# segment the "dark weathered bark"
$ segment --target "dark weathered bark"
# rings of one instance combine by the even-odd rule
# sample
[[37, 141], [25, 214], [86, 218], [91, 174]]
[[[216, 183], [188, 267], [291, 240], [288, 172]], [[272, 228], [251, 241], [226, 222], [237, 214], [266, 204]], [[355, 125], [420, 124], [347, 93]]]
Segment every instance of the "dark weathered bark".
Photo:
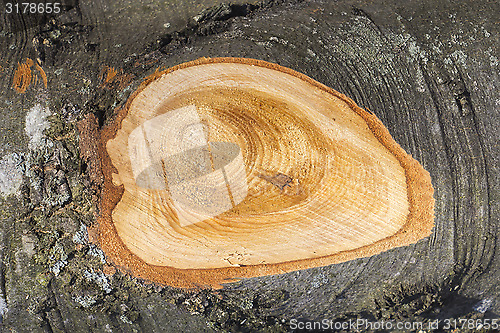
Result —
[[[0, 100], [0, 178], [2, 185], [0, 269], [0, 299], [6, 301], [8, 311], [2, 313], [2, 327], [20, 332], [96, 331], [193, 332], [225, 329], [230, 331], [287, 330], [290, 318], [346, 320], [351, 318], [417, 320], [456, 318], [497, 318], [500, 311], [500, 258], [498, 254], [499, 169], [498, 130], [500, 123], [498, 91], [498, 3], [475, 1], [450, 2], [418, 1], [270, 1], [249, 5], [221, 6], [189, 20], [206, 7], [219, 3], [213, 0], [166, 3], [125, 1], [108, 3], [84, 0], [75, 2], [47, 22], [34, 16], [2, 14], [0, 77], [2, 96]], [[150, 286], [113, 270], [97, 248], [86, 241], [82, 226], [93, 224], [99, 185], [86, 174], [91, 162], [80, 159], [76, 121], [93, 112], [103, 125], [140, 82], [160, 66], [170, 66], [200, 57], [229, 56], [257, 58], [295, 69], [353, 98], [361, 107], [370, 109], [383, 121], [397, 142], [430, 172], [435, 190], [436, 207], [435, 228], [432, 235], [414, 245], [346, 263], [285, 274], [239, 281], [216, 292], [205, 290], [192, 292]], [[41, 72], [32, 68], [39, 81], [21, 94], [11, 87], [16, 68], [27, 59], [40, 60], [49, 82], [45, 90]], [[52, 114], [45, 138], [37, 139], [27, 114], [43, 115], [33, 107], [46, 105]], [[111, 67], [117, 70], [115, 78], [105, 78]]]

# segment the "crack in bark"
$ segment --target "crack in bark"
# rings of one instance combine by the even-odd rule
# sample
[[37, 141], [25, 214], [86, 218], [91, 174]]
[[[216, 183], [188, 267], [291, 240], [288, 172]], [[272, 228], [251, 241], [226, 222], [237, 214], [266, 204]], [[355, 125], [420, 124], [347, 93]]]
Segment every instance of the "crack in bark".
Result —
[[178, 48], [192, 43], [194, 39], [219, 34], [226, 31], [231, 27], [233, 20], [238, 17], [249, 17], [257, 13], [285, 3], [299, 3], [304, 0], [264, 0], [255, 4], [249, 3], [239, 5], [235, 4], [230, 4], [224, 3], [217, 6], [210, 7], [204, 10], [199, 14], [193, 17], [186, 25], [183, 29], [165, 35], [157, 40], [157, 45], [148, 48], [158, 50], [164, 54], [168, 55]]

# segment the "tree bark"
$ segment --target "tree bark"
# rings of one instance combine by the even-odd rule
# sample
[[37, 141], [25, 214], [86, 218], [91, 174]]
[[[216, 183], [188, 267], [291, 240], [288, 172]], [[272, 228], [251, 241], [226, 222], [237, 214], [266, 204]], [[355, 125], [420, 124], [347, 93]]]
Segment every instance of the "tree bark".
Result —
[[[63, 4], [61, 13], [48, 16], [2, 13], [0, 83], [3, 88], [0, 103], [0, 188], [1, 192], [0, 309], [3, 330], [23, 332], [91, 332], [114, 331], [132, 332], [227, 331], [292, 331], [291, 319], [306, 321], [364, 319], [371, 321], [392, 319], [407, 322], [440, 320], [441, 328], [449, 318], [486, 319], [500, 316], [500, 263], [498, 249], [499, 171], [498, 130], [500, 123], [498, 92], [498, 6], [495, 2], [400, 1], [269, 1], [247, 4], [220, 5], [214, 0], [168, 4], [158, 1], [143, 3], [124, 0], [110, 4], [99, 1], [75, 1]], [[79, 141], [79, 131], [96, 131], [114, 119], [116, 111], [144, 79], [158, 70], [202, 57], [224, 57], [228, 56], [260, 59], [294, 69], [352, 98], [359, 106], [375, 113], [398, 143], [430, 172], [435, 194], [435, 225], [431, 236], [415, 244], [344, 263], [229, 283], [221, 290], [187, 290], [151, 285], [115, 268], [86, 231], [95, 227], [102, 179], [90, 172], [98, 164], [87, 143]], [[78, 130], [76, 122], [86, 119]]]

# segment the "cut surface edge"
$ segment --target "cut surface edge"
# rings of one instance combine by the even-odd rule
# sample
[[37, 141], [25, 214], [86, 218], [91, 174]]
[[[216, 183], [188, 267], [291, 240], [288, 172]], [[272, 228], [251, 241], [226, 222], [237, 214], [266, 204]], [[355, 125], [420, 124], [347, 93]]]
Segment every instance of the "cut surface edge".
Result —
[[[96, 231], [99, 244], [111, 261], [121, 269], [147, 281], [183, 288], [204, 287], [220, 288], [222, 283], [231, 282], [245, 278], [277, 274], [343, 262], [359, 258], [375, 255], [393, 248], [412, 244], [425, 237], [429, 236], [434, 225], [434, 200], [430, 174], [393, 139], [389, 132], [376, 116], [360, 108], [348, 97], [294, 70], [260, 60], [239, 58], [203, 58], [182, 64], [164, 70], [157, 70], [145, 79], [138, 89], [131, 95], [124, 107], [119, 110], [113, 122], [102, 129], [98, 144], [98, 149], [104, 181], [100, 201], [100, 214]], [[106, 143], [115, 136], [134, 98], [152, 82], [163, 75], [180, 69], [198, 65], [199, 64], [224, 63], [239, 63], [273, 69], [297, 77], [342, 100], [356, 113], [363, 118], [376, 138], [396, 157], [405, 172], [410, 211], [406, 222], [400, 230], [391, 236], [377, 241], [369, 245], [321, 257], [269, 264], [209, 269], [180, 269], [164, 266], [149, 265], [128, 249], [118, 235], [111, 217], [114, 208], [123, 194], [123, 186], [114, 186], [112, 174], [116, 171], [106, 150]]]

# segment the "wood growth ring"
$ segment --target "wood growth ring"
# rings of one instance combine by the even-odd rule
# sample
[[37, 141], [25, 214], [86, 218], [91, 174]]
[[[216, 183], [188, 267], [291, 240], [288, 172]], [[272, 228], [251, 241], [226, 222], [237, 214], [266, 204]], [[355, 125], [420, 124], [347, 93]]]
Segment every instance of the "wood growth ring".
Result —
[[433, 226], [434, 203], [430, 174], [397, 144], [377, 117], [363, 110], [347, 97], [293, 70], [259, 60], [236, 58], [204, 58], [152, 74], [148, 77], [120, 111], [113, 124], [102, 130], [99, 150], [104, 178], [98, 232], [100, 246], [118, 267], [146, 280], [178, 287], [215, 286], [242, 278], [275, 274], [336, 263], [376, 254], [392, 248], [411, 244], [429, 235]]

